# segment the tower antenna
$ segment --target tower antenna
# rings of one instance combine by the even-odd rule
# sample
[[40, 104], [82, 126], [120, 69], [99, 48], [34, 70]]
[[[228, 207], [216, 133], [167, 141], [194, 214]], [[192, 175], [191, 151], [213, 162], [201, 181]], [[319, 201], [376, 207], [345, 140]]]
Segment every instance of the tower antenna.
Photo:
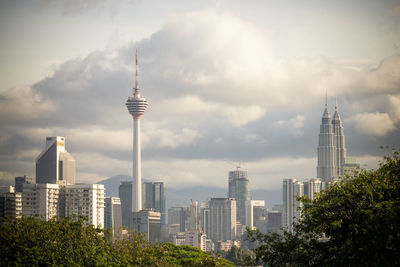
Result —
[[135, 62], [136, 68], [135, 83], [135, 94], [140, 93], [139, 88], [138, 70], [139, 66], [138, 65], [138, 50], [136, 47], [136, 51]]

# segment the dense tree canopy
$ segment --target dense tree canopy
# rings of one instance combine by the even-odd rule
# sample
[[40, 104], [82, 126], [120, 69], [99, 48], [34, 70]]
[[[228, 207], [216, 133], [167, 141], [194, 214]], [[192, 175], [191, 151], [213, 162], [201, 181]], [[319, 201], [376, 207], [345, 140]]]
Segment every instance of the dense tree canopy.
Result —
[[109, 232], [97, 229], [92, 226], [84, 227], [84, 219], [74, 219], [66, 218], [58, 220], [43, 221], [33, 217], [18, 219], [3, 219], [0, 223], [0, 266], [45, 266], [49, 265], [60, 266], [234, 266], [231, 262], [214, 256], [190, 246], [176, 246], [170, 243], [160, 244], [152, 244], [139, 235], [134, 235], [129, 238], [121, 240], [113, 240]]
[[327, 190], [321, 193], [318, 198], [313, 201], [308, 201], [304, 207], [301, 220], [295, 225], [293, 233], [285, 232], [281, 235], [275, 234], [267, 235], [254, 231], [250, 232], [249, 239], [256, 241], [261, 245], [255, 250], [257, 263], [263, 263], [272, 266], [400, 266], [400, 154], [396, 150], [391, 156], [385, 157], [377, 170], [363, 171], [354, 177], [347, 177], [334, 184]]

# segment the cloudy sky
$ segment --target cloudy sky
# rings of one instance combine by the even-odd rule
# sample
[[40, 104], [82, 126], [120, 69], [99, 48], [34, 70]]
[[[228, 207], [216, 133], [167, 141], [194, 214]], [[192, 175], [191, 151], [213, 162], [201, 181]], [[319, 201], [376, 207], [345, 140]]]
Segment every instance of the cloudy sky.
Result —
[[34, 161], [45, 145], [45, 136], [66, 136], [66, 148], [77, 160], [77, 181], [94, 182], [119, 174], [132, 174], [132, 119], [124, 106], [134, 84], [134, 51], [138, 47], [142, 93], [148, 100], [149, 106], [142, 119], [142, 175], [145, 179], [166, 182], [167, 186], [182, 187], [201, 185], [227, 187], [227, 172], [239, 164], [248, 171], [252, 189], [279, 189], [283, 178], [311, 178], [316, 176], [316, 153], [319, 128], [327, 90], [329, 108], [332, 115], [336, 96], [344, 126], [348, 156], [355, 156], [362, 165], [368, 168], [376, 168], [377, 162], [384, 152], [379, 146], [400, 147], [400, 3], [396, 1], [341, 0], [337, 1], [242, 1], [190, 1], [186, 0], [158, 1], [57, 0], [13, 1], [0, 0], [0, 180], [5, 183], [17, 175], [34, 175]]

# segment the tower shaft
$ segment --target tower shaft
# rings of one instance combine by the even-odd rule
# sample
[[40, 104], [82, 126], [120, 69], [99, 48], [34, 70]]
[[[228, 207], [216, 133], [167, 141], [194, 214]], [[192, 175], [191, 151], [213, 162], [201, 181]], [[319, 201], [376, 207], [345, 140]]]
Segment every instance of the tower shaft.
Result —
[[135, 119], [134, 117], [133, 122], [133, 188], [132, 207], [132, 211], [135, 212], [142, 210], [142, 206], [141, 177], [141, 158], [140, 125], [140, 119]]

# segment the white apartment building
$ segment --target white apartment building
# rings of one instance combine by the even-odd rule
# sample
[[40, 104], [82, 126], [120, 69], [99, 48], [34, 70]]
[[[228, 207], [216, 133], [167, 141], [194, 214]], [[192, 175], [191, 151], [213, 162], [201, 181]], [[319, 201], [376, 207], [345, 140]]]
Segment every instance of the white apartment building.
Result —
[[284, 179], [283, 182], [283, 219], [282, 217], [283, 227], [284, 227], [291, 231], [293, 230], [293, 222], [301, 217], [301, 212], [299, 208], [303, 207], [301, 201], [297, 201], [297, 197], [300, 197], [304, 195], [304, 183], [300, 182], [295, 179]]
[[22, 205], [22, 212], [24, 216], [33, 216], [38, 215], [42, 217], [43, 219], [48, 220], [54, 217], [58, 218], [59, 194], [60, 188], [58, 184], [49, 184], [23, 184]]
[[64, 214], [60, 214], [63, 218], [63, 216], [67, 217], [73, 215], [84, 216], [89, 220], [85, 224], [91, 224], [95, 227], [104, 228], [104, 210], [105, 206], [104, 197], [105, 193], [104, 189], [104, 185], [100, 184], [76, 184], [74, 185], [68, 185], [63, 187], [61, 196], [62, 200], [60, 207], [60, 213], [64, 212]]
[[13, 186], [1, 186], [0, 189], [0, 217], [7, 217], [20, 218], [22, 214], [22, 194], [19, 192], [15, 192], [15, 190]]
[[31, 216], [38, 215], [43, 217], [43, 219], [48, 220], [54, 217], [58, 218], [71, 216], [75, 215], [80, 216], [84, 216], [89, 220], [84, 223], [87, 225], [92, 223], [95, 227], [104, 228], [104, 185], [100, 184], [83, 184], [71, 185], [47, 184], [23, 184], [22, 203], [22, 213], [26, 216]]

